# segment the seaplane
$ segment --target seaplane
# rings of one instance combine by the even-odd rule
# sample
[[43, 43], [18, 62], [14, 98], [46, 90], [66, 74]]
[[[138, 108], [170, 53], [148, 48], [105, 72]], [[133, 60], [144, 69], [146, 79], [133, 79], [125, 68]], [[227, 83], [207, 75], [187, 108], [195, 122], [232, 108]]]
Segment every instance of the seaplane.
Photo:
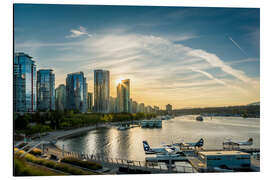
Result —
[[194, 143], [190, 142], [192, 143], [188, 142], [187, 143], [183, 142], [174, 144], [175, 145], [180, 146], [180, 148], [184, 148], [182, 147], [186, 148], [189, 148], [194, 147], [194, 148], [198, 147], [202, 147], [204, 144], [204, 139], [202, 138], [197, 142], [192, 142]]
[[147, 154], [180, 154], [181, 152], [179, 148], [174, 145], [165, 144], [164, 143], [162, 147], [156, 148], [151, 148], [147, 141], [143, 141], [143, 147], [146, 155]]
[[253, 138], [249, 138], [247, 141], [241, 142], [232, 141], [231, 139], [226, 140], [228, 141], [223, 142], [223, 147], [224, 145], [235, 146], [251, 146], [253, 143]]

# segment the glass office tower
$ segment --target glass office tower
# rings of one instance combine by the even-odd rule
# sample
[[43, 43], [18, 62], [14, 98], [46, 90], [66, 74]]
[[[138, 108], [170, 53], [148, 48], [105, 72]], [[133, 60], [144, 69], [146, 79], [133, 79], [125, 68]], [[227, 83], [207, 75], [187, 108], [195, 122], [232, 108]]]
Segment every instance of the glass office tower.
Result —
[[87, 110], [87, 88], [86, 79], [83, 72], [78, 72], [76, 73], [72, 73], [67, 75], [66, 82], [66, 106], [68, 110], [73, 110], [81, 112], [86, 112]]
[[64, 84], [60, 84], [56, 89], [55, 91], [56, 97], [56, 103], [55, 101], [56, 106], [56, 110], [60, 111], [64, 111], [66, 107], [66, 86]]
[[88, 93], [87, 100], [88, 106], [88, 110], [92, 111], [93, 103], [93, 94], [92, 93]]
[[32, 60], [32, 57], [22, 52], [19, 52], [14, 54], [13, 75], [13, 104], [14, 112], [35, 112], [36, 110], [36, 68], [35, 61]]
[[94, 70], [94, 108], [95, 112], [106, 113], [110, 112], [109, 111], [109, 106], [110, 88], [110, 76], [109, 71], [105, 70]]
[[48, 111], [55, 110], [55, 76], [52, 69], [41, 69], [37, 71], [37, 109], [40, 111]]
[[122, 80], [117, 86], [117, 98], [118, 100], [117, 99], [118, 105], [118, 112], [130, 112], [130, 80], [128, 79], [124, 80]]

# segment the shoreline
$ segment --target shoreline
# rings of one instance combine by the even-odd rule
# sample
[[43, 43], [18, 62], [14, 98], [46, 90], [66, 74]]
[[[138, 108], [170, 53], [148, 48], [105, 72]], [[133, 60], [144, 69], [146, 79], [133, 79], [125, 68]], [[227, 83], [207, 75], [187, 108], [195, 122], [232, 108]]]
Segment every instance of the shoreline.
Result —
[[[107, 128], [120, 125], [121, 124], [124, 122], [112, 122], [114, 123], [106, 123], [95, 125], [84, 127], [80, 127], [75, 129], [65, 130], [58, 130], [50, 132], [49, 131], [49, 136], [46, 138], [50, 138], [51, 141], [56, 141], [55, 144], [57, 141], [58, 140], [68, 138], [74, 137], [86, 132], [100, 128], [104, 127]], [[124, 123], [139, 122], [144, 121], [142, 120], [136, 120], [134, 121], [129, 121], [125, 122]]]

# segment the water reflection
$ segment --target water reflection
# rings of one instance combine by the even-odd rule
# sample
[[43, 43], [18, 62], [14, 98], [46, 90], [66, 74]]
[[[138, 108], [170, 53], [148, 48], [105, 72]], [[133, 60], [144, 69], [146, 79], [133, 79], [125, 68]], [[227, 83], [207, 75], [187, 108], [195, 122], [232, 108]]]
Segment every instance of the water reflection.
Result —
[[183, 141], [190, 142], [194, 142], [200, 139], [201, 137], [205, 139], [205, 148], [222, 148], [222, 143], [227, 137], [237, 141], [245, 141], [251, 136], [254, 140], [254, 144], [250, 147], [259, 147], [260, 141], [260, 137], [259, 133], [260, 129], [260, 120], [257, 118], [251, 118], [245, 119], [237, 117], [214, 117], [211, 121], [211, 118], [204, 118], [204, 122], [199, 122], [195, 120], [194, 116], [183, 116], [167, 121], [163, 121], [163, 127], [159, 129], [133, 128], [123, 131], [116, 130], [116, 127], [99, 129], [91, 131], [76, 137], [62, 141], [58, 141], [57, 144], [60, 148], [64, 143], [66, 150], [78, 152], [84, 152], [97, 155], [98, 154], [109, 157], [127, 159], [140, 160], [144, 160], [145, 156], [142, 145], [142, 141], [146, 140], [154, 147], [160, 147], [162, 143], [174, 143]]

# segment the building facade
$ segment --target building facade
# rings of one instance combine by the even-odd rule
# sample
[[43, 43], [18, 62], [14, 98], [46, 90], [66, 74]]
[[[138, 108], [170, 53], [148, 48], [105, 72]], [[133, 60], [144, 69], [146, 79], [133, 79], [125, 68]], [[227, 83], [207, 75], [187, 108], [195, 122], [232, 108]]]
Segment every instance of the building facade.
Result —
[[55, 76], [52, 69], [41, 69], [37, 71], [37, 110], [40, 111], [48, 111], [55, 110]]
[[56, 106], [56, 110], [60, 111], [64, 111], [66, 108], [66, 86], [63, 84], [62, 84], [58, 86], [55, 91], [56, 97], [56, 103], [55, 101]]
[[67, 75], [66, 82], [66, 108], [69, 110], [73, 110], [81, 112], [86, 112], [87, 110], [87, 86], [86, 79], [83, 72], [78, 72], [76, 73], [72, 73]]
[[110, 96], [109, 108], [109, 112], [112, 113], [116, 113], [117, 111], [117, 98], [111, 97]]
[[169, 114], [173, 113], [172, 112], [172, 105], [171, 104], [167, 104], [166, 107], [166, 112]]
[[93, 107], [93, 93], [89, 93], [88, 91], [87, 99], [88, 111], [92, 111]]
[[136, 101], [132, 101], [132, 113], [137, 113], [138, 112], [137, 108], [138, 110], [138, 103]]
[[32, 57], [22, 52], [19, 52], [14, 54], [13, 71], [13, 108], [14, 112], [35, 112], [36, 110], [36, 68], [35, 61], [32, 60]]
[[108, 113], [109, 111], [109, 107], [110, 89], [110, 75], [109, 71], [105, 70], [94, 70], [94, 108], [95, 112], [104, 113]]
[[130, 80], [128, 79], [124, 80], [122, 80], [117, 86], [117, 90], [118, 112], [130, 112]]
[[140, 103], [138, 108], [138, 112], [144, 113], [145, 111], [145, 107], [144, 103]]

